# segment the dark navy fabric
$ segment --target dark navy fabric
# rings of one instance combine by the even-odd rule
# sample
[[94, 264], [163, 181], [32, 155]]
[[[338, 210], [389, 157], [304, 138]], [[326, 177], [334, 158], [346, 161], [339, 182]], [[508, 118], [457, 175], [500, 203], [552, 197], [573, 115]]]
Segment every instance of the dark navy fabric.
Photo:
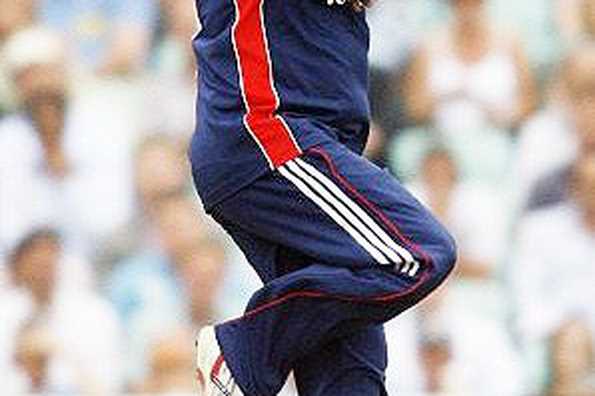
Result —
[[314, 352], [301, 358], [294, 366], [294, 376], [299, 395], [311, 396], [315, 395], [342, 396], [349, 395], [386, 396], [385, 381], [385, 371], [387, 364], [387, 349], [383, 325], [369, 326], [369, 327], [352, 335], [338, 339], [323, 346]]
[[226, 362], [246, 396], [273, 396], [279, 391], [290, 372], [294, 370], [301, 396], [356, 396], [385, 395], [383, 381], [386, 353], [381, 324], [419, 302], [438, 286], [452, 270], [456, 256], [454, 241], [434, 217], [391, 176], [337, 141], [312, 147], [300, 157], [336, 182], [341, 189], [364, 208], [398, 243], [409, 251], [422, 267], [413, 277], [402, 273], [389, 266], [381, 266], [320, 208], [277, 171], [268, 173], [212, 208], [212, 215], [236, 241], [265, 284], [252, 298], [243, 317], [216, 326], [216, 331]]
[[[364, 13], [356, 13], [345, 7], [327, 7], [325, 0], [263, 0], [263, 18], [272, 66], [272, 80], [280, 101], [277, 115], [282, 115], [302, 150], [334, 138], [340, 141], [365, 141], [369, 127], [369, 120], [367, 55], [369, 36]], [[233, 27], [236, 16], [234, 0], [200, 0], [197, 7], [203, 30], [192, 40], [198, 63], [198, 97], [196, 109], [197, 123], [189, 152], [196, 183], [207, 209], [239, 190], [270, 170], [265, 157], [244, 124], [243, 118], [247, 110], [244, 106], [236, 56], [232, 38]], [[253, 70], [244, 70], [247, 79]]]

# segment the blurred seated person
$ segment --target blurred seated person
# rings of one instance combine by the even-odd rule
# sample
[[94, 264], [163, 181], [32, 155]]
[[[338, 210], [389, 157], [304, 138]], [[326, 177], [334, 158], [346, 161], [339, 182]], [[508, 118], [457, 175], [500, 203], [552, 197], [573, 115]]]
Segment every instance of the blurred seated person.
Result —
[[[578, 148], [577, 135], [574, 130], [572, 112], [573, 106], [572, 94], [568, 89], [568, 81], [575, 79], [578, 69], [570, 65], [584, 63], [588, 58], [589, 46], [581, 45], [566, 55], [562, 61], [557, 64], [556, 68], [545, 85], [544, 90], [544, 103], [520, 128], [516, 145], [514, 162], [514, 186], [511, 191], [515, 196], [516, 203], [522, 209], [526, 209], [528, 197], [539, 180], [571, 162], [576, 156]], [[556, 150], [551, 149], [555, 146]]]
[[144, 107], [147, 110], [143, 116], [143, 129], [150, 131], [163, 131], [168, 134], [188, 140], [195, 128], [196, 64], [190, 41], [199, 29], [194, 12], [189, 12], [187, 0], [160, 0], [162, 31], [155, 43], [151, 61], [151, 74], [146, 89], [152, 91], [153, 95], [146, 95]]
[[427, 373], [422, 364], [421, 357], [421, 353], [420, 334], [422, 330], [420, 326], [420, 309], [415, 309], [403, 313], [398, 319], [388, 322], [384, 327], [386, 336], [387, 350], [387, 355], [389, 363], [386, 372], [386, 388], [389, 395], [397, 394], [412, 395], [423, 394], [427, 386]]
[[15, 33], [2, 47], [2, 58], [9, 71], [19, 99], [19, 112], [0, 120], [0, 224], [0, 253], [35, 226], [49, 224], [59, 229], [67, 244], [87, 254], [94, 254], [101, 240], [127, 221], [133, 209], [130, 156], [126, 122], [111, 112], [111, 98], [98, 98], [87, 96], [85, 92], [76, 92], [66, 58], [64, 43], [52, 32], [39, 28], [31, 28]]
[[[193, 328], [199, 328], [221, 319], [222, 312], [224, 308], [222, 300], [224, 278], [226, 271], [226, 253], [224, 245], [218, 240], [211, 238], [205, 238], [192, 247], [186, 258], [186, 262], [181, 269], [183, 287], [186, 292], [189, 312], [188, 318]], [[227, 295], [232, 291], [227, 290]]]
[[154, 221], [155, 210], [162, 198], [187, 193], [190, 177], [184, 147], [180, 140], [167, 135], [150, 135], [143, 139], [134, 150], [133, 157], [133, 187], [135, 198], [133, 213], [129, 221], [114, 232], [110, 236], [101, 247], [99, 261], [103, 270], [109, 270], [115, 262], [121, 261], [125, 257], [142, 248], [148, 243], [152, 242], [151, 232]]
[[[185, 297], [183, 288], [180, 287], [184, 269], [195, 250], [206, 236], [207, 228], [195, 214], [199, 210], [190, 197], [178, 193], [162, 197], [155, 205], [153, 217], [148, 225], [150, 238], [128, 257], [116, 264], [106, 283], [108, 295], [118, 311], [125, 325], [134, 324], [136, 317], [143, 316], [152, 317], [146, 311], [153, 313], [164, 311], [153, 318], [164, 324], [167, 318], [173, 315], [178, 320], [184, 313]], [[170, 309], [162, 309], [163, 305]]]
[[[505, 200], [497, 191], [482, 184], [461, 180], [460, 173], [449, 152], [439, 146], [429, 150], [423, 159], [419, 177], [410, 184], [410, 190], [444, 222], [458, 242], [459, 258], [455, 274], [451, 281], [419, 308], [422, 322], [439, 323], [442, 334], [449, 339], [448, 347], [451, 351], [454, 368], [444, 375], [444, 392], [476, 394], [484, 388], [490, 389], [497, 394], [509, 394], [520, 387], [520, 376], [514, 372], [518, 367], [518, 358], [512, 338], [506, 325], [510, 312], [505, 290], [500, 278], [507, 252], [507, 233], [510, 214]], [[426, 373], [429, 387], [427, 391], [437, 391], [438, 372], [431, 371]], [[509, 380], [506, 384], [491, 381], [490, 370], [507, 373]], [[480, 354], [475, 351], [490, 337], [490, 354]], [[471, 367], [480, 367], [473, 376], [469, 376], [464, 367], [472, 361]], [[430, 349], [432, 359], [443, 355], [445, 345], [436, 350]]]
[[[533, 370], [536, 381], [541, 380], [540, 386], [544, 387], [542, 372], [549, 370], [557, 370], [562, 382], [568, 382], [565, 378], [564, 368], [560, 364], [564, 358], [555, 354], [559, 346], [564, 344], [564, 330], [569, 323], [577, 322], [589, 329], [591, 346], [595, 335], [595, 310], [591, 300], [595, 278], [595, 187], [595, 153], [579, 160], [574, 168], [570, 191], [568, 199], [556, 205], [532, 212], [521, 222], [514, 263], [515, 274], [512, 278], [518, 303], [517, 321], [520, 335], [527, 351], [535, 356], [543, 356], [542, 360], [534, 360]], [[546, 353], [536, 354], [542, 348], [547, 348]], [[585, 369], [580, 370], [585, 375]]]
[[[560, 164], [558, 168], [553, 170], [536, 181], [530, 190], [526, 209], [530, 211], [558, 204], [569, 198], [571, 177], [578, 161], [595, 154], [595, 72], [595, 43], [578, 48], [569, 58], [564, 65], [562, 87], [564, 98], [563, 105], [567, 120], [566, 125], [566, 133], [576, 140], [576, 153], [564, 164]], [[563, 140], [558, 142], [550, 141], [546, 153], [552, 158], [552, 147], [558, 147], [566, 142]], [[527, 146], [527, 156], [534, 155], [535, 147], [531, 148]]]
[[[45, 281], [40, 281], [38, 287], [54, 287], [56, 295], [69, 295], [88, 292], [93, 288], [94, 278], [90, 266], [85, 260], [70, 252], [64, 246], [58, 248], [59, 240], [58, 236], [52, 229], [37, 229], [23, 239], [19, 240], [2, 266], [5, 272], [4, 284], [0, 285], [0, 381], [4, 378], [2, 373], [11, 372], [7, 367], [12, 367], [11, 352], [14, 346], [14, 339], [23, 320], [33, 308], [33, 304], [30, 293], [23, 289], [14, 275], [14, 263], [17, 256], [24, 256], [20, 261], [27, 261], [38, 262], [40, 266], [45, 265], [55, 266], [55, 277]], [[36, 275], [43, 276], [43, 270]], [[43, 294], [42, 290], [38, 291], [38, 295]], [[55, 286], [50, 285], [55, 282]]]
[[63, 33], [65, 39], [73, 45], [69, 52], [74, 56], [76, 66], [82, 64], [88, 71], [102, 75], [119, 75], [137, 72], [147, 59], [158, 16], [157, 0], [41, 0], [39, 4], [39, 13], [40, 21], [45, 25]]
[[584, 4], [581, 10], [583, 29], [585, 40], [591, 41], [595, 41], [595, 0], [583, 0]]
[[560, 18], [562, 34], [569, 47], [578, 44], [576, 43], [593, 41], [595, 38], [595, 1], [591, 0], [561, 0], [565, 6], [561, 11], [561, 16]]
[[27, 27], [31, 25], [34, 19], [34, 4], [33, 0], [24, 0], [18, 1], [4, 0], [0, 0], [0, 8], [3, 11], [0, 15], [0, 45], [6, 41], [10, 36], [10, 35], [19, 30]]
[[[496, 192], [484, 185], [461, 180], [460, 173], [450, 153], [444, 148], [438, 146], [428, 150], [422, 161], [419, 175], [409, 186], [413, 194], [430, 208], [440, 218], [447, 224], [459, 243], [459, 254], [457, 280], [475, 282], [490, 281], [495, 278], [498, 266], [506, 251], [507, 210], [503, 200], [498, 199]], [[480, 229], [490, 229], [489, 233], [476, 232]]]
[[[85, 394], [92, 392], [106, 393], [118, 391], [121, 385], [120, 330], [116, 315], [107, 302], [90, 289], [84, 290], [79, 287], [65, 287], [59, 282], [64, 263], [60, 262], [62, 245], [55, 231], [42, 229], [33, 232], [21, 241], [15, 249], [10, 260], [10, 273], [16, 288], [10, 293], [2, 294], [0, 314], [0, 374], [0, 383], [10, 388], [23, 369], [30, 380], [24, 382], [25, 389], [20, 389], [17, 393], [28, 392], [41, 385], [50, 390]], [[27, 351], [27, 344], [38, 340], [25, 328], [32, 323], [45, 329], [42, 341], [51, 340], [52, 349], [50, 354], [35, 347], [33, 351]], [[45, 356], [49, 358], [48, 362], [39, 361]], [[40, 382], [40, 377], [46, 378]]]
[[536, 103], [536, 94], [533, 80], [525, 53], [517, 39], [504, 34], [494, 27], [485, 10], [485, 0], [449, 0], [453, 14], [452, 21], [432, 34], [416, 51], [409, 72], [405, 74], [404, 93], [408, 116], [417, 124], [431, 123], [450, 140], [462, 136], [473, 137], [472, 133], [489, 127], [506, 130], [515, 129], [533, 110]]
[[61, 391], [57, 389], [48, 389], [49, 383], [49, 362], [54, 354], [55, 348], [53, 341], [48, 329], [42, 324], [32, 322], [23, 326], [17, 337], [15, 344], [15, 351], [14, 360], [22, 372], [26, 392], [42, 394]]
[[192, 352], [192, 348], [188, 348], [188, 340], [193, 338], [192, 332], [183, 328], [161, 337], [152, 344], [150, 348], [149, 365], [149, 370], [143, 384], [139, 387], [139, 391], [144, 393], [163, 394], [178, 394], [185, 393], [189, 394], [195, 391], [195, 382], [193, 376], [190, 374], [194, 372], [194, 358]]
[[444, 19], [447, 9], [443, 0], [391, 0], [389, 1], [377, 1], [367, 12], [367, 20], [370, 27], [370, 51], [369, 55], [370, 69], [370, 96], [372, 116], [381, 130], [385, 131], [389, 137], [404, 124], [402, 104], [399, 90], [395, 81], [403, 72], [410, 59], [412, 51], [418, 43], [421, 31], [440, 22]]
[[[23, 0], [19, 1], [7, 0], [0, 0], [0, 10], [3, 10], [0, 14], [0, 48], [14, 32], [27, 27], [33, 23], [34, 15], [34, 11], [33, 0]], [[0, 118], [6, 113], [14, 110], [15, 102], [14, 93], [11, 86], [9, 77], [2, 62], [0, 60]]]
[[194, 57], [191, 46], [188, 43], [200, 28], [196, 17], [193, 12], [188, 12], [188, 4], [183, 0], [159, 0], [161, 16], [164, 31], [157, 41], [153, 61], [158, 73], [168, 75], [184, 74], [192, 80], [196, 72]]
[[556, 396], [571, 395], [586, 396], [595, 394], [595, 344], [592, 330], [581, 320], [571, 320], [560, 327], [550, 342], [551, 354], [552, 379], [549, 385], [549, 395]]
[[184, 323], [197, 328], [219, 317], [216, 312], [215, 293], [220, 291], [225, 261], [225, 253], [219, 241], [207, 237], [207, 227], [200, 219], [195, 201], [182, 193], [163, 197], [155, 204], [151, 227], [152, 238], [131, 255], [117, 263], [106, 281], [107, 295], [116, 308], [125, 328], [128, 349], [126, 367], [127, 382], [132, 385], [139, 384], [147, 374], [150, 344], [154, 339]]
[[565, 21], [571, 13], [574, 3], [584, 0], [525, 0], [521, 1], [507, 0], [489, 0], [487, 8], [496, 23], [503, 28], [517, 33], [523, 43], [530, 62], [531, 67], [540, 83], [544, 81], [559, 62], [560, 58], [568, 47], [564, 37]]
[[452, 363], [452, 349], [450, 341], [447, 336], [435, 334], [428, 334], [420, 336], [420, 356], [425, 378], [425, 391], [429, 394], [441, 394], [449, 391], [448, 378], [448, 372]]
[[591, 42], [595, 41], [595, 0], [577, 0], [575, 7], [575, 13], [577, 20], [577, 33], [576, 41]]
[[[423, 306], [406, 314], [408, 323], [404, 323], [399, 319], [388, 324], [387, 329], [388, 356], [393, 365], [397, 364], [401, 367], [387, 371], [387, 383], [390, 395], [396, 392], [409, 395], [491, 395], [495, 396], [521, 394], [522, 377], [518, 359], [498, 330], [479, 321], [466, 321], [461, 325], [452, 327], [452, 321], [443, 316], [428, 316], [427, 307]], [[497, 376], [492, 375], [497, 372]]]

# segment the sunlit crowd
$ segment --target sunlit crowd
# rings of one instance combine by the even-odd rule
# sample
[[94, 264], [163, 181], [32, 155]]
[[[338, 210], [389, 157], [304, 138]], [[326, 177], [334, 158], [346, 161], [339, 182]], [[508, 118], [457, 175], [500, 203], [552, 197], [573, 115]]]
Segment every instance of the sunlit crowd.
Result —
[[[190, 41], [199, 28], [192, 0], [0, 0], [0, 394], [115, 395], [123, 393], [193, 393], [193, 337], [200, 326], [240, 315], [247, 300], [261, 284], [233, 242], [204, 212], [192, 186], [186, 151], [195, 124], [196, 68]], [[595, 0], [380, 0], [367, 12], [371, 31], [370, 68], [371, 129], [365, 155], [379, 166], [387, 168], [444, 222], [458, 240], [460, 262], [449, 282], [423, 304], [386, 325], [390, 361], [386, 384], [390, 395], [595, 395], [595, 144]], [[297, 395], [290, 379], [283, 396]]]

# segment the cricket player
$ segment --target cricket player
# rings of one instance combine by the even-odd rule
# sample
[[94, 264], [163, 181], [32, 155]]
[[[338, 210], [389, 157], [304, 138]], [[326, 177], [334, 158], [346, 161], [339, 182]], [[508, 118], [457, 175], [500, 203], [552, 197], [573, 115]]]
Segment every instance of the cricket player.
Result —
[[207, 212], [234, 238], [265, 285], [251, 297], [243, 317], [200, 330], [197, 340], [197, 376], [202, 396], [275, 396], [293, 371], [300, 396], [385, 396], [384, 373], [388, 361], [382, 324], [421, 301], [446, 279], [457, 259], [454, 241], [437, 220], [390, 175], [361, 156], [370, 126], [367, 58], [369, 33], [364, 10], [369, 0], [197, 0], [197, 9], [202, 28], [192, 42], [198, 61], [197, 128], [189, 150], [195, 186]]

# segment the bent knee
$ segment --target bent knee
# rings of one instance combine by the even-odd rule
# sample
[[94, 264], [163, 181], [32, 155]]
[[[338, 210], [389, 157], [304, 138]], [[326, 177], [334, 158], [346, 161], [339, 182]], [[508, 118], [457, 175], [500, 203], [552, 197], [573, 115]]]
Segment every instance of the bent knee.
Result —
[[441, 278], [446, 278], [451, 273], [455, 266], [457, 259], [457, 247], [455, 239], [446, 231], [444, 230], [437, 241], [431, 255], [433, 269], [437, 276]]

